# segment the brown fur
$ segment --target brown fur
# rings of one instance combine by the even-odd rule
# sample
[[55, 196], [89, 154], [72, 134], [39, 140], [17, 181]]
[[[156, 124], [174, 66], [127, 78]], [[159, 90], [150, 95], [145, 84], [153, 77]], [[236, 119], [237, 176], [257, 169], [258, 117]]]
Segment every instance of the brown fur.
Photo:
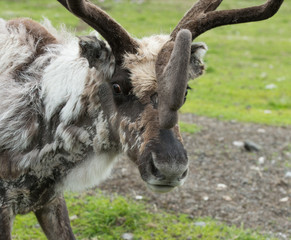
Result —
[[36, 50], [36, 56], [42, 54], [44, 51], [45, 46], [49, 44], [57, 44], [57, 40], [56, 39], [52, 34], [48, 32], [48, 30], [38, 23], [30, 19], [22, 18], [17, 19], [11, 20], [7, 22], [7, 26], [17, 28], [21, 25], [23, 25], [26, 29], [29, 34], [32, 35], [35, 41], [37, 47]]
[[74, 240], [75, 238], [72, 231], [70, 224], [70, 219], [69, 221], [68, 213], [64, 199], [62, 196], [60, 196], [44, 206], [44, 207], [36, 211], [35, 214], [44, 232], [48, 239], [49, 240], [56, 240], [55, 236], [58, 236], [58, 240]]
[[23, 175], [23, 171], [19, 169], [17, 160], [16, 162], [15, 160], [16, 156], [14, 156], [12, 160], [11, 155], [11, 153], [8, 153], [7, 151], [0, 153], [0, 178], [4, 179], [9, 180], [17, 179], [22, 173]]
[[10, 28], [15, 28], [17, 29], [22, 26], [24, 27], [29, 35], [33, 37], [35, 49], [35, 52], [32, 57], [30, 57], [26, 63], [18, 66], [15, 70], [15, 79], [19, 80], [22, 72], [26, 70], [29, 65], [39, 56], [45, 53], [45, 47], [50, 44], [56, 44], [58, 43], [55, 37], [50, 33], [49, 33], [47, 29], [40, 24], [30, 19], [24, 18], [20, 18], [18, 19], [14, 19], [7, 22], [7, 27]]
[[2, 227], [1, 230], [0, 236], [0, 240], [11, 240], [11, 233], [13, 220], [13, 216], [12, 209], [8, 207], [0, 207], [0, 226]]
[[173, 131], [178, 140], [183, 144], [183, 139], [181, 134], [179, 125], [177, 124], [173, 127]]
[[141, 121], [140, 125], [144, 128], [144, 133], [142, 134], [143, 140], [143, 142], [140, 148], [140, 153], [142, 153], [145, 149], [145, 148], [150, 141], [156, 140], [159, 138], [160, 128], [158, 118], [158, 111], [151, 106], [153, 105], [147, 105], [142, 114]]

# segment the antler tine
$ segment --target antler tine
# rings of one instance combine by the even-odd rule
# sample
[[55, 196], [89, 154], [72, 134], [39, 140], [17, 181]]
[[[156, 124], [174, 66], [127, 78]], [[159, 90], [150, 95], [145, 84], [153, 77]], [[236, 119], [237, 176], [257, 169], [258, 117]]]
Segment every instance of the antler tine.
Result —
[[182, 29], [187, 29], [191, 31], [193, 40], [203, 33], [210, 29], [225, 25], [242, 23], [265, 20], [271, 17], [278, 11], [284, 0], [268, 0], [265, 4], [257, 6], [247, 8], [215, 11], [220, 4], [224, 0], [200, 0], [188, 11], [176, 27], [171, 34], [171, 38], [175, 40], [178, 32]]
[[137, 53], [137, 44], [135, 40], [131, 37], [125, 29], [112, 18], [97, 6], [87, 0], [58, 0], [62, 5], [97, 31], [105, 38], [111, 47], [117, 63], [121, 64], [123, 59], [123, 55], [127, 52], [128, 53]]

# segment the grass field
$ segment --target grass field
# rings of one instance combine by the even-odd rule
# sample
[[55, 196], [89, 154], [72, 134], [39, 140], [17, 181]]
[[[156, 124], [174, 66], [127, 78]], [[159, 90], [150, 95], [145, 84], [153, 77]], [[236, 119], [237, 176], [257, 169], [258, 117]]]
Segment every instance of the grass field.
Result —
[[[196, 41], [205, 41], [210, 49], [206, 57], [207, 71], [203, 77], [190, 83], [192, 90], [182, 111], [228, 120], [234, 120], [276, 125], [291, 125], [291, 119], [291, 63], [291, 43], [290, 22], [291, 2], [286, 0], [278, 14], [273, 18], [265, 22], [223, 27], [206, 33]], [[178, 215], [167, 213], [161, 211], [154, 214], [149, 211], [150, 207], [143, 204], [138, 204], [118, 196], [112, 198], [97, 194], [99, 196], [83, 196], [67, 194], [70, 214], [74, 219], [72, 223], [76, 236], [80, 239], [120, 239], [123, 233], [128, 232], [133, 233], [136, 239], [235, 239], [244, 240], [271, 239], [239, 228], [227, 226], [209, 219], [191, 219], [185, 215]], [[169, 33], [194, 1], [186, 0], [147, 0], [140, 4], [136, 1], [125, 0], [121, 1], [105, 0], [101, 4], [104, 9], [117, 19], [133, 36], [141, 37], [153, 34]], [[1, 0], [0, 5], [0, 17], [7, 19], [19, 17], [29, 17], [39, 21], [44, 17], [50, 19], [55, 26], [64, 24], [80, 33], [84, 34], [90, 31], [86, 26], [60, 6], [55, 0]], [[14, 239], [45, 239], [32, 214], [15, 218]], [[225, 0], [221, 8], [243, 7], [263, 3], [263, 0]], [[183, 131], [197, 131], [194, 125], [181, 123]], [[273, 84], [274, 89], [265, 89], [269, 84]], [[206, 223], [201, 227], [198, 223]]]
[[[226, 225], [209, 219], [195, 219], [184, 214], [176, 214], [159, 211], [153, 213], [153, 207], [118, 196], [105, 196], [101, 193], [94, 193], [87, 195], [67, 194], [66, 197], [68, 204], [72, 226], [77, 239], [83, 240], [87, 239], [98, 240], [120, 240], [125, 233], [133, 234], [133, 240], [177, 240], [192, 240], [199, 239], [212, 240], [216, 239], [227, 240], [274, 240], [274, 238], [268, 238], [258, 234], [253, 231]], [[45, 240], [44, 234], [41, 231], [33, 215], [31, 214], [24, 216], [17, 216], [14, 227], [13, 235], [13, 239], [18, 240]]]

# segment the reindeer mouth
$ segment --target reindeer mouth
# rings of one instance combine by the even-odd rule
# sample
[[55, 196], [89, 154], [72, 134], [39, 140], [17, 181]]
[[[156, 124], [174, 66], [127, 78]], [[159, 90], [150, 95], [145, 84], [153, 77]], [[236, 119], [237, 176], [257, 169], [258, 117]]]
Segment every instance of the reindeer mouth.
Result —
[[156, 179], [150, 179], [150, 180], [145, 183], [147, 183], [147, 187], [152, 191], [156, 193], [166, 193], [171, 191], [175, 188], [181, 186], [185, 181], [185, 179], [177, 181], [160, 181]]
[[167, 185], [151, 184], [147, 183], [147, 187], [152, 191], [156, 193], [166, 193], [171, 191], [177, 186]]

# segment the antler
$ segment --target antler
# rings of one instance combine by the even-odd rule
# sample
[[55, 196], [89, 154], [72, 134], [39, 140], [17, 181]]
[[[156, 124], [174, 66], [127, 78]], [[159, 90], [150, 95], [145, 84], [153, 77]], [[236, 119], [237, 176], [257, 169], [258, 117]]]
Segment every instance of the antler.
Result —
[[[215, 27], [231, 24], [235, 24], [263, 20], [271, 17], [277, 12], [284, 0], [268, 0], [265, 4], [258, 6], [240, 9], [226, 10], [215, 11], [223, 0], [199, 0], [185, 15], [176, 27], [171, 34], [171, 40], [165, 44], [159, 53], [156, 64], [156, 68], [158, 84], [159, 104], [159, 120], [161, 128], [172, 128], [177, 122], [177, 111], [183, 104], [188, 77], [187, 74], [182, 74], [187, 68], [183, 67], [186, 61], [183, 55], [187, 56], [187, 64], [189, 64], [190, 57], [189, 52], [191, 46], [188, 42], [184, 48], [176, 47], [181, 45], [178, 43], [184, 36], [189, 35], [189, 41], [193, 40], [201, 34]], [[179, 58], [183, 59], [179, 64], [172, 60], [175, 58]], [[183, 71], [177, 71], [180, 66]], [[164, 74], [167, 70], [171, 74]], [[188, 35], [185, 31], [189, 31]]]
[[240, 9], [225, 10], [215, 11], [223, 0], [199, 0], [186, 14], [178, 24], [171, 34], [172, 40], [176, 39], [177, 33], [182, 29], [188, 29], [192, 34], [192, 40], [208, 30], [221, 26], [225, 25], [242, 23], [265, 20], [271, 17], [278, 11], [284, 0], [269, 0], [263, 5]]
[[111, 47], [117, 63], [120, 64], [122, 63], [124, 53], [137, 53], [137, 44], [135, 40], [131, 37], [125, 29], [112, 18], [97, 6], [86, 0], [58, 0], [62, 5], [97, 31], [105, 38]]

